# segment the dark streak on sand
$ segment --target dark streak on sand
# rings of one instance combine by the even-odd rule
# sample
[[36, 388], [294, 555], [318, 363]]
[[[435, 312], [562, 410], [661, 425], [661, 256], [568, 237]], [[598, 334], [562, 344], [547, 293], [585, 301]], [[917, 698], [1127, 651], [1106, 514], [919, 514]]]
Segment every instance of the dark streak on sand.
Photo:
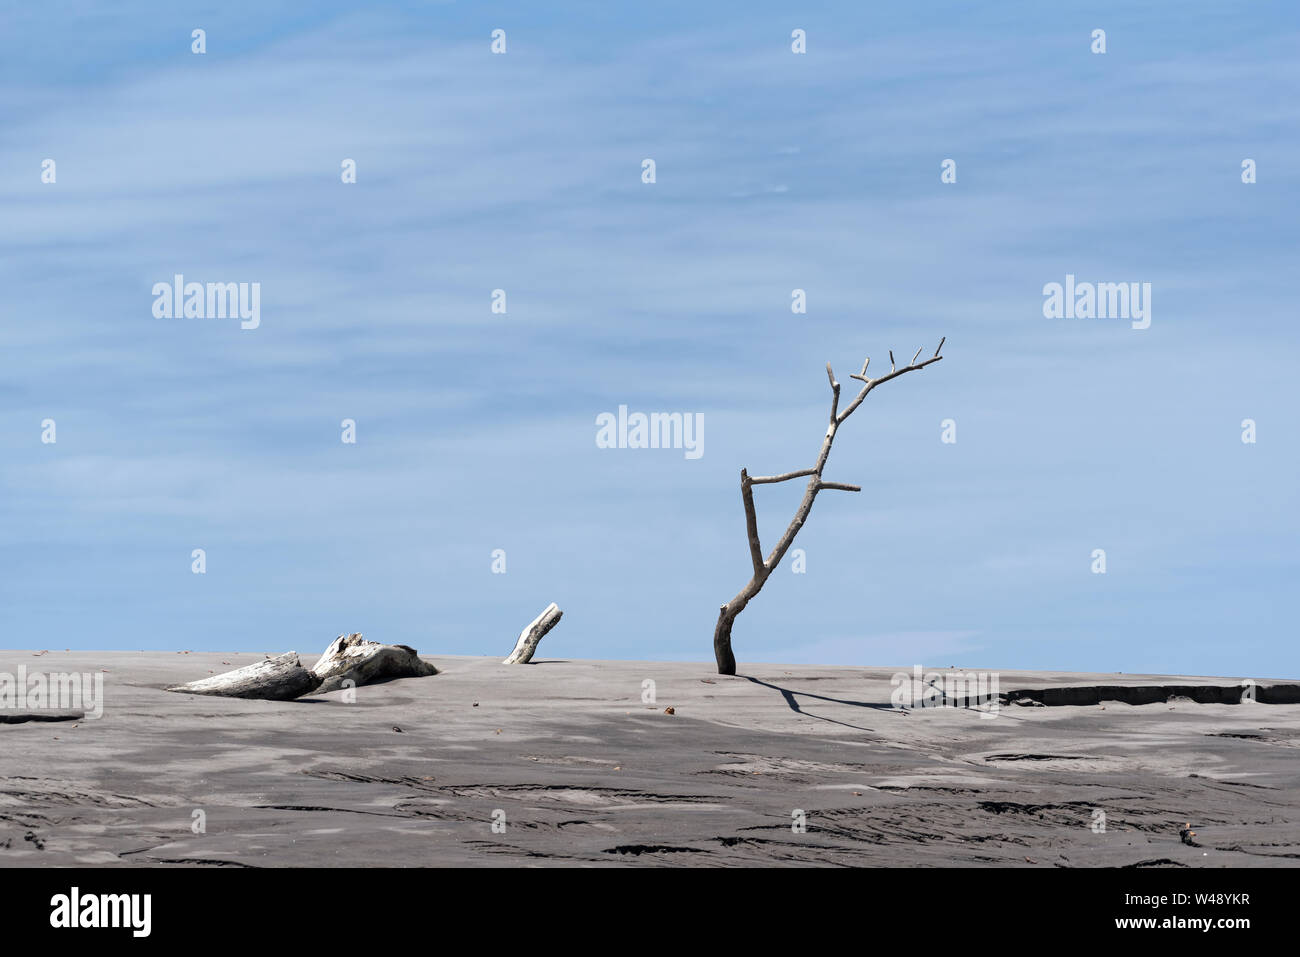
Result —
[[[1110, 675], [1002, 674], [1002, 686], [1040, 706], [1005, 705], [994, 720], [959, 709], [894, 710], [889, 704], [893, 669], [742, 665], [740, 677], [718, 677], [704, 664], [567, 661], [505, 668], [494, 658], [435, 658], [442, 675], [358, 688], [354, 705], [337, 693], [314, 696], [315, 705], [168, 694], [157, 689], [262, 656], [52, 652], [41, 661], [49, 671], [110, 670], [102, 718], [57, 725], [29, 721], [0, 728], [0, 864], [195, 866], [552, 864], [589, 866], [890, 865], [1120, 866], [1125, 867], [1293, 866], [1300, 853], [1300, 706], [1289, 703], [1295, 683], [1260, 682], [1257, 703], [1235, 703], [1233, 680]], [[0, 653], [0, 671], [30, 661], [26, 652]], [[642, 681], [656, 681], [657, 701], [642, 703]], [[1185, 821], [1195, 829], [1196, 847], [1179, 839]], [[791, 830], [800, 810], [808, 830]], [[1106, 831], [1092, 830], [1102, 811]]]
[[76, 711], [12, 712], [0, 711], [0, 724], [16, 724], [30, 722], [57, 722], [78, 721], [84, 718], [84, 712]]

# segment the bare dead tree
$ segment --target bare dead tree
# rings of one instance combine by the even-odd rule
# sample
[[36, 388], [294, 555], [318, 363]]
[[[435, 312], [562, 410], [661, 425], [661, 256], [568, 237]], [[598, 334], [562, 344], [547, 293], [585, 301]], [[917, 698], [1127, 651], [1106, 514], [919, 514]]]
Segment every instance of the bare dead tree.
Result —
[[[823, 490], [861, 491], [860, 486], [824, 481], [822, 475], [838, 429], [861, 404], [875, 387], [909, 372], [921, 369], [940, 360], [944, 336], [932, 357], [918, 363], [920, 348], [909, 364], [898, 369], [890, 350], [891, 371], [875, 379], [866, 376], [870, 357], [864, 362], [861, 372], [850, 376], [865, 383], [860, 392], [844, 412], [839, 412], [840, 384], [836, 379], [829, 362], [826, 367], [832, 393], [830, 420], [817, 460], [813, 467], [772, 476], [751, 477], [742, 467], [741, 476], [741, 494], [745, 512], [748, 543], [753, 572], [751, 579], [731, 601], [721, 606], [714, 634], [714, 650], [719, 674], [735, 675], [736, 664], [731, 645], [733, 621], [758, 593], [782, 560], [808, 516], [818, 493]], [[754, 485], [777, 483], [809, 476], [804, 496], [792, 520], [765, 561], [762, 555], [752, 489]]]

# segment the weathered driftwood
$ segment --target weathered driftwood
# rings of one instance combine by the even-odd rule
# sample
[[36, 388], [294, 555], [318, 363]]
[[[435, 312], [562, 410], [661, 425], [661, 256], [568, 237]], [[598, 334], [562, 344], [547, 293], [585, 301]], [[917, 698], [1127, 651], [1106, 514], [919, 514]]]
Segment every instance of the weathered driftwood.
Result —
[[415, 649], [404, 645], [388, 645], [364, 639], [360, 633], [339, 636], [333, 641], [311, 670], [322, 681], [317, 691], [322, 693], [341, 689], [349, 679], [356, 686], [399, 678], [437, 675], [437, 668], [421, 659]]
[[[437, 668], [420, 658], [416, 650], [406, 645], [388, 645], [364, 639], [360, 633], [337, 636], [310, 670], [303, 667], [296, 653], [291, 652], [216, 676], [166, 688], [172, 692], [274, 700], [289, 700], [311, 693], [325, 693], [341, 689], [348, 681], [357, 686], [406, 677], [436, 676]], [[521, 632], [515, 648], [504, 664], [529, 663], [541, 640], [561, 618], [562, 613], [553, 602]]]
[[208, 678], [166, 688], [167, 691], [195, 694], [271, 700], [290, 700], [316, 690], [321, 683], [320, 677], [302, 666], [296, 652], [288, 652], [242, 668]]
[[563, 614], [555, 603], [550, 603], [520, 634], [514, 649], [510, 655], [504, 660], [503, 664], [529, 663], [533, 656], [541, 639], [558, 623]]

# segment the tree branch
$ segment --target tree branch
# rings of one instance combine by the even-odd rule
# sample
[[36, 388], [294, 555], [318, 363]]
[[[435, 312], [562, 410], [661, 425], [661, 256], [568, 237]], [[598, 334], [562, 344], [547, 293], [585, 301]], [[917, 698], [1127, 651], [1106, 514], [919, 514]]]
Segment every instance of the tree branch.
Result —
[[749, 482], [755, 485], [777, 483], [797, 478], [814, 474], [815, 470], [811, 468], [784, 473], [776, 476], [770, 476], [750, 477]]
[[935, 362], [940, 361], [943, 357], [938, 354], [919, 363], [910, 364], [899, 369], [891, 369], [890, 373], [884, 375], [877, 379], [869, 380], [858, 395], [838, 417], [836, 424], [842, 424], [858, 407], [866, 397], [869, 392], [877, 386], [909, 372], [921, 369]]
[[742, 468], [741, 479], [742, 496], [746, 517], [746, 525], [748, 542], [751, 559], [755, 576], [766, 573], [766, 569], [763, 562], [758, 532], [756, 515], [750, 479], [746, 470]]
[[818, 482], [818, 490], [838, 490], [854, 492], [860, 492], [862, 487], [844, 483], [826, 482]]

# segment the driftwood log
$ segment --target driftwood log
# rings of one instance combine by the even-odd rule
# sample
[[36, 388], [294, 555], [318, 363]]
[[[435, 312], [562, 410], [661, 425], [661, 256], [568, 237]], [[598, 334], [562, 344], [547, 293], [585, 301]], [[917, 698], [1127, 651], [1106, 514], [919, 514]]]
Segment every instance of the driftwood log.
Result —
[[388, 645], [364, 639], [360, 633], [339, 636], [333, 641], [311, 670], [322, 681], [316, 692], [324, 693], [340, 689], [349, 680], [357, 686], [399, 678], [431, 676], [438, 673], [435, 667], [420, 659], [415, 649], [405, 645]]
[[550, 603], [542, 613], [523, 629], [511, 654], [504, 660], [502, 664], [524, 664], [530, 662], [541, 640], [559, 621], [563, 614], [555, 603]]
[[321, 678], [302, 666], [296, 652], [289, 652], [220, 675], [166, 688], [167, 691], [194, 694], [270, 700], [290, 700], [315, 691], [321, 685]]

